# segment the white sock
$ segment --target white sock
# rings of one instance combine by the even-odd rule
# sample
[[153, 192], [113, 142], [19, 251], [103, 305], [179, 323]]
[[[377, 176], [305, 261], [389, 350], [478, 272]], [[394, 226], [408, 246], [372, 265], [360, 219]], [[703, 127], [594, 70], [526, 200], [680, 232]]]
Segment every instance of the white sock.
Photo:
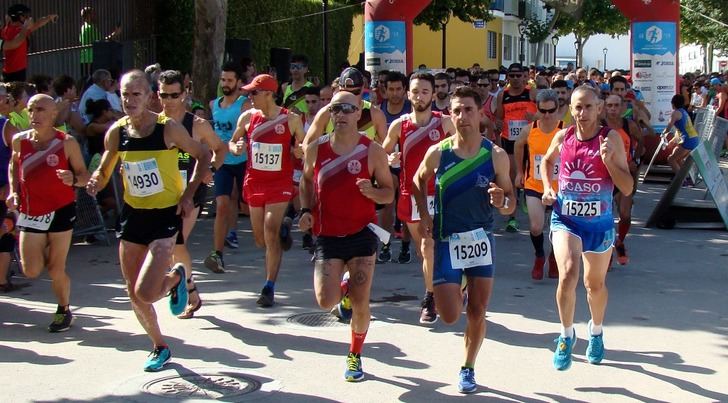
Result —
[[596, 325], [592, 322], [590, 320], [590, 327], [589, 329], [590, 335], [594, 336], [599, 335], [602, 333], [602, 325]]
[[562, 325], [561, 332], [561, 337], [566, 338], [570, 338], [574, 336], [574, 332], [573, 325], [568, 327], [563, 327]]

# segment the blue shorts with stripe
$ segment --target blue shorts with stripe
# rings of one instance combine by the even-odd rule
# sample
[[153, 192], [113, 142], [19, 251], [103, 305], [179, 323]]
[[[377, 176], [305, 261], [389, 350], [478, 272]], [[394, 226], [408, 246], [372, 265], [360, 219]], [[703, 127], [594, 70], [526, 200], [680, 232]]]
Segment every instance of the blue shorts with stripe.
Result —
[[437, 285], [450, 283], [461, 284], [463, 275], [470, 277], [474, 277], [493, 278], [495, 269], [495, 240], [492, 233], [488, 231], [487, 235], [490, 242], [490, 253], [494, 264], [482, 266], [478, 266], [462, 269], [453, 269], [450, 254], [450, 244], [449, 240], [435, 240], [434, 251], [434, 256], [433, 285]]

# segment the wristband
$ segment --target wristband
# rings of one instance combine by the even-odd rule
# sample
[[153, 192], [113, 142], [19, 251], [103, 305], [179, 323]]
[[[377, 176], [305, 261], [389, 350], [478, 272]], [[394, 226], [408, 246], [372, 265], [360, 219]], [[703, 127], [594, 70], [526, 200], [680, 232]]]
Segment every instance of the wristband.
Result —
[[76, 177], [75, 172], [71, 171], [73, 176], [72, 186], [75, 186], [77, 183], [77, 175]]

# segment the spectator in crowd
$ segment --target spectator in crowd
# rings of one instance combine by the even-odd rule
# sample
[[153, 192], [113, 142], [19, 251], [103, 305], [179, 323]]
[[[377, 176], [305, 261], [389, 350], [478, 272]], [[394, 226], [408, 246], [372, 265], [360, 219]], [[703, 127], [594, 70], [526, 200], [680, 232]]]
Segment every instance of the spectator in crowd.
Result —
[[[4, 117], [9, 115], [12, 109], [8, 99], [8, 95], [7, 90], [4, 84], [0, 83], [0, 135], [2, 139], [2, 143], [0, 143], [0, 197], [6, 198], [9, 193], [8, 176], [8, 167], [11, 156], [11, 151], [12, 137], [19, 131]], [[5, 203], [0, 203], [0, 237], [0, 292], [8, 292], [14, 289], [9, 277], [9, 269], [11, 258], [15, 245], [15, 237], [13, 233], [14, 225], [13, 215], [7, 216], [7, 208]]]
[[79, 112], [77, 102], [78, 98], [76, 86], [74, 79], [67, 75], [61, 75], [52, 81], [52, 87], [54, 92], [57, 97], [56, 100], [58, 112], [55, 125], [61, 130], [71, 134], [83, 145], [82, 137], [85, 127], [84, 121]]
[[22, 131], [30, 129], [30, 117], [27, 108], [27, 104], [30, 97], [28, 93], [29, 85], [24, 82], [15, 81], [8, 84], [7, 83], [8, 99], [11, 106], [11, 110], [8, 116], [10, 121], [18, 130]]
[[38, 93], [48, 95], [55, 98], [55, 93], [53, 92], [52, 81], [53, 81], [52, 77], [42, 74], [36, 74], [32, 76], [27, 82], [35, 87], [35, 93]]
[[58, 15], [53, 14], [45, 16], [34, 22], [30, 14], [30, 8], [22, 4], [14, 4], [8, 8], [7, 15], [10, 21], [0, 30], [0, 40], [3, 40], [2, 49], [3, 55], [5, 60], [3, 66], [3, 77], [5, 82], [18, 81], [26, 81], [28, 36], [34, 31], [44, 26], [48, 23], [57, 21]]
[[110, 72], [104, 69], [99, 69], [94, 71], [91, 77], [93, 83], [82, 95], [79, 106], [79, 111], [85, 122], [87, 123], [91, 121], [91, 116], [86, 112], [86, 107], [88, 100], [92, 100], [107, 99], [107, 92], [113, 89], [113, 79]]
[[[87, 47], [81, 49], [80, 54], [81, 77], [86, 78], [91, 72], [93, 60], [93, 50], [92, 46], [94, 42], [101, 41], [102, 36], [96, 22], [96, 14], [92, 7], [86, 6], [81, 9], [81, 18], [83, 22], [80, 32], [79, 39], [80, 44]], [[118, 37], [121, 31], [121, 26], [117, 25], [113, 32], [103, 38], [105, 40], [112, 40]]]

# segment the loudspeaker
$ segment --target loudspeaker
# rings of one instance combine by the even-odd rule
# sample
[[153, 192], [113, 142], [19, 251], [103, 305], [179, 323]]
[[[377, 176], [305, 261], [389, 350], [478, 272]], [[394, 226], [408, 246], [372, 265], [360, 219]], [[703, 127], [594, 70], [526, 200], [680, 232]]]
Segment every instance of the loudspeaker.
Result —
[[241, 58], [251, 58], [251, 43], [250, 39], [246, 39], [228, 38], [225, 42], [225, 54], [224, 58], [225, 62], [231, 61], [236, 64], [241, 64]]
[[97, 41], [92, 44], [93, 53], [92, 72], [99, 69], [105, 69], [110, 71], [114, 75], [120, 75], [124, 70], [124, 48], [121, 43], [112, 41]]
[[270, 48], [270, 67], [275, 70], [278, 83], [290, 82], [290, 63], [292, 52], [290, 48]]

